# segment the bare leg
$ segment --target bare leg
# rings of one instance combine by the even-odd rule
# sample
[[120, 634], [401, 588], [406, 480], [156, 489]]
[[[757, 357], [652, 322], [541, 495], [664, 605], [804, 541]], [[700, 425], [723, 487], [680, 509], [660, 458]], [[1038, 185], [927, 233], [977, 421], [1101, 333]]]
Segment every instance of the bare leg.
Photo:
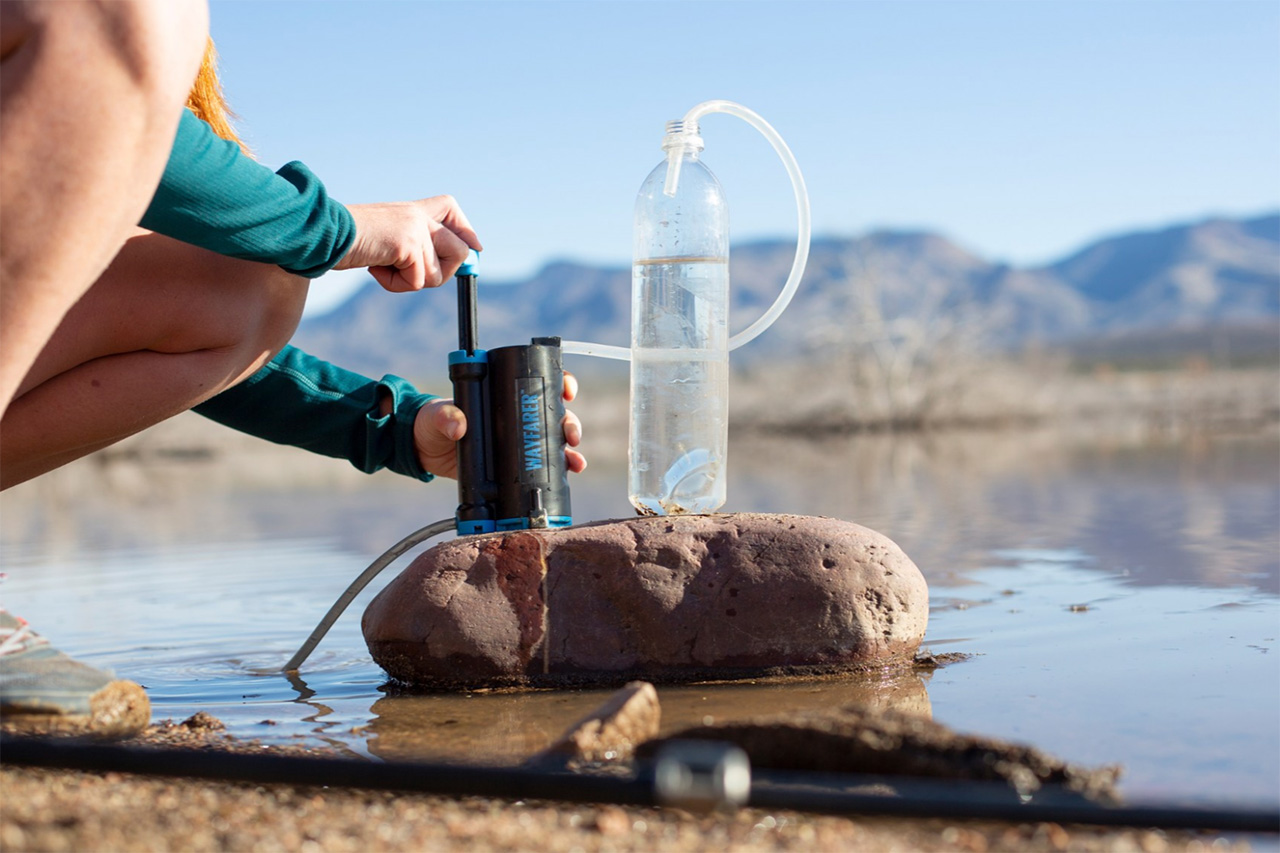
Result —
[[144, 212], [162, 174], [188, 90], [199, 66], [207, 34], [207, 11], [203, 0], [139, 0], [104, 2], [5, 2], [0, 2], [0, 336], [0, 415], [10, 403], [19, 384], [67, 311], [99, 277]]
[[295, 330], [307, 294], [307, 281], [271, 265], [234, 260], [154, 234], [137, 232], [101, 278], [67, 314], [25, 378], [0, 425], [0, 488], [6, 488], [69, 462], [188, 409], [252, 374], [280, 350]]

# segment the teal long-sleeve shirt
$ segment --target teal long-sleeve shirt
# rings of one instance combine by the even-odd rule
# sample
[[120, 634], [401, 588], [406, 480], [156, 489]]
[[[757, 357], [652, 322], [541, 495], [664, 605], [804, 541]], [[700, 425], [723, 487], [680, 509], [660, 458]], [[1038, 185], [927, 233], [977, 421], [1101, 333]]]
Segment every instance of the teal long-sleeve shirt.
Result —
[[[224, 425], [277, 443], [291, 445], [334, 458], [344, 458], [368, 474], [383, 468], [424, 481], [434, 478], [421, 467], [412, 430], [416, 414], [433, 395], [420, 393], [404, 379], [389, 374], [376, 381], [326, 362], [288, 345], [271, 362], [244, 381], [195, 407], [194, 411]], [[390, 397], [390, 414], [381, 414], [382, 400]]]
[[275, 172], [242, 153], [238, 144], [218, 137], [206, 123], [185, 109], [167, 165], [157, 190], [140, 223], [146, 229], [232, 257], [276, 264], [295, 274], [315, 278], [332, 268], [347, 252], [355, 238], [355, 224], [347, 208], [329, 197], [322, 182], [301, 162], [291, 162]]
[[[322, 182], [302, 163], [292, 162], [275, 172], [244, 155], [237, 144], [218, 137], [206, 123], [185, 110], [162, 180], [140, 224], [151, 231], [229, 256], [274, 264], [307, 278], [322, 275], [345, 255], [355, 237], [354, 221], [345, 207], [329, 197]], [[426, 482], [433, 477], [421, 467], [412, 435], [416, 411], [433, 396], [420, 393], [402, 378], [389, 375], [377, 381], [326, 362], [288, 345], [274, 359], [252, 376], [195, 408], [198, 413], [224, 425], [267, 440], [350, 461], [356, 468], [370, 473], [385, 468]], [[390, 414], [381, 414], [382, 400], [390, 397]]]

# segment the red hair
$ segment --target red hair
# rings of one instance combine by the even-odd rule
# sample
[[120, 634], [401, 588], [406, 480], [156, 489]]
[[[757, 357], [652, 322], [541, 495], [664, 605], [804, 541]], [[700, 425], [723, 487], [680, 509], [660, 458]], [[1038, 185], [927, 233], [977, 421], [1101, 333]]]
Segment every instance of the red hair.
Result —
[[185, 106], [199, 118], [208, 123], [218, 136], [237, 143], [245, 154], [251, 153], [236, 132], [232, 124], [233, 113], [229, 110], [217, 73], [217, 53], [212, 38], [209, 38], [199, 71]]

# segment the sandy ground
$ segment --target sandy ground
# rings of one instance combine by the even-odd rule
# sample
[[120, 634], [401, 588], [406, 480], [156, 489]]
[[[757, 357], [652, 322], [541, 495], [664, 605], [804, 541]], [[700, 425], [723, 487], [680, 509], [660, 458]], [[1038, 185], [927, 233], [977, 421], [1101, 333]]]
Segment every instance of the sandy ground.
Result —
[[[677, 809], [446, 797], [358, 790], [230, 783], [0, 766], [0, 847], [5, 851], [290, 851], [455, 850], [478, 851], [690, 851], [694, 850], [903, 851], [1204, 851], [1264, 849], [1275, 837], [1251, 844], [1245, 839], [1197, 833], [1098, 829], [1050, 824], [1005, 824], [838, 817], [745, 808], [733, 814], [696, 815]], [[213, 727], [166, 723], [151, 727], [137, 742], [149, 745], [256, 752], [273, 748], [228, 737]], [[285, 747], [278, 751], [294, 754], [309, 751]]]

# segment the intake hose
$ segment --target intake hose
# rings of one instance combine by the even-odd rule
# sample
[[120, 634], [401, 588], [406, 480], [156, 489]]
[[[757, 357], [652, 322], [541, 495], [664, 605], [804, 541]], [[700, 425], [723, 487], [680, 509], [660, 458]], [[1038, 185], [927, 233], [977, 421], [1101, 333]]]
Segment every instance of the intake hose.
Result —
[[282, 668], [282, 672], [291, 673], [296, 672], [352, 601], [372, 580], [397, 558], [416, 545], [442, 533], [455, 530], [455, 518], [448, 518], [428, 525], [410, 534], [398, 542], [376, 559], [356, 578], [333, 604], [305, 642]]

